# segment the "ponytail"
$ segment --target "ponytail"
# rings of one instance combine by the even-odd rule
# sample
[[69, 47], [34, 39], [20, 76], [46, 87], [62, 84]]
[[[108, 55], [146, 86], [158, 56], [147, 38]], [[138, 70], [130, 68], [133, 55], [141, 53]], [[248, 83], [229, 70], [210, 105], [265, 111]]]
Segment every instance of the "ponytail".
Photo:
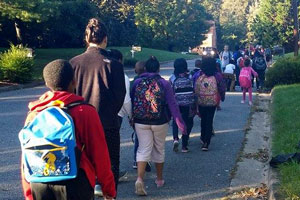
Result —
[[90, 43], [101, 44], [107, 35], [107, 30], [104, 24], [99, 20], [95, 18], [91, 18], [93, 19], [90, 19], [86, 27], [85, 34], [85, 41], [88, 45]]
[[145, 67], [147, 72], [154, 73], [158, 72], [160, 67], [160, 63], [159, 62], [155, 56], [150, 56], [150, 57], [146, 62]]

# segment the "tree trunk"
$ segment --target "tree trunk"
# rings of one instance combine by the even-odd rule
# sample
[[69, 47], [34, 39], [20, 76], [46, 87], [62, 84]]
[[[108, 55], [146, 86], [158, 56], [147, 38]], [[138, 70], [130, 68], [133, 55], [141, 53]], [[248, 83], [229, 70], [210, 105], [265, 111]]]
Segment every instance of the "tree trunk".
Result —
[[17, 41], [18, 45], [22, 45], [23, 43], [22, 44], [23, 41], [22, 40], [21, 29], [19, 24], [16, 20], [15, 24], [15, 28]]
[[294, 37], [294, 56], [298, 56], [299, 46], [298, 41], [299, 43], [299, 26], [298, 9], [298, 0], [293, 0], [292, 3], [293, 11], [294, 25], [294, 29], [293, 33]]

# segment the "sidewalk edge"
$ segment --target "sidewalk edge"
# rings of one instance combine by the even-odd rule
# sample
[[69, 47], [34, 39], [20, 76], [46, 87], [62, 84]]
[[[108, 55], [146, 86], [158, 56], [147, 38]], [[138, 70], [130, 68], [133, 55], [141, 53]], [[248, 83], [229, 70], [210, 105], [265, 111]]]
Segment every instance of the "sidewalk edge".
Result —
[[30, 88], [46, 84], [43, 82], [45, 81], [34, 81], [34, 82], [26, 84], [21, 84], [10, 86], [0, 87], [0, 93], [16, 90], [24, 89], [26, 88]]

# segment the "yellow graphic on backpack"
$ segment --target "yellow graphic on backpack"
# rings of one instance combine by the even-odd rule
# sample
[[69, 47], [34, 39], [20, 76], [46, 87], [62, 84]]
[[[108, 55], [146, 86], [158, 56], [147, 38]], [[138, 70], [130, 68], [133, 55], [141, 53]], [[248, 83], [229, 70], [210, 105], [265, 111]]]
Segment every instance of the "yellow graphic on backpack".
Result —
[[47, 155], [43, 157], [44, 160], [48, 159], [45, 165], [45, 167], [43, 173], [45, 176], [49, 176], [50, 172], [49, 174], [49, 170], [53, 172], [55, 172], [56, 168], [55, 164], [56, 158], [56, 157], [53, 153], [49, 152], [50, 153], [46, 154]]

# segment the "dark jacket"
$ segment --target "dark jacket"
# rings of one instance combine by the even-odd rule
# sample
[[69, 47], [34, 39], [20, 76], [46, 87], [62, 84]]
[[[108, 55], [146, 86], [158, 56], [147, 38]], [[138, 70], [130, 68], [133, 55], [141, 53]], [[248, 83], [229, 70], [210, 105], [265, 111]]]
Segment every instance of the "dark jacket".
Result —
[[113, 128], [119, 128], [118, 114], [123, 104], [126, 92], [124, 74], [123, 68], [122, 64], [117, 61], [112, 59], [108, 59], [108, 54], [105, 50], [94, 47], [89, 47], [86, 52], [82, 54], [71, 59], [70, 62], [72, 65], [75, 73], [76, 87], [76, 94], [83, 97], [86, 101], [94, 106], [100, 116], [104, 129]]

